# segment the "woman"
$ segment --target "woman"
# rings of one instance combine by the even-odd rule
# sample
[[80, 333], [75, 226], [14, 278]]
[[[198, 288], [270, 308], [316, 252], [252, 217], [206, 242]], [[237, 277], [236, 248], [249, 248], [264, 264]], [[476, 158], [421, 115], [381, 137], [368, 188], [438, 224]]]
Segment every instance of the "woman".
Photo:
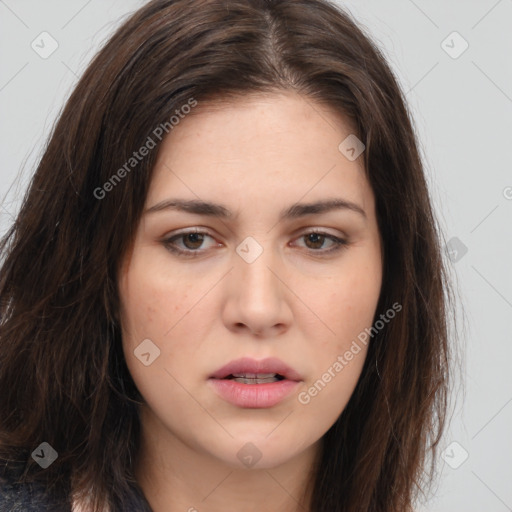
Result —
[[326, 0], [152, 0], [126, 21], [90, 64], [60, 116], [16, 220], [2, 242], [0, 372], [0, 404], [0, 459], [4, 461], [3, 510], [19, 500], [50, 510], [166, 510], [394, 511], [409, 511], [434, 474], [435, 452], [445, 425], [448, 376], [448, 300], [451, 296], [440, 241], [414, 133], [403, 95], [382, 54], [348, 15]]

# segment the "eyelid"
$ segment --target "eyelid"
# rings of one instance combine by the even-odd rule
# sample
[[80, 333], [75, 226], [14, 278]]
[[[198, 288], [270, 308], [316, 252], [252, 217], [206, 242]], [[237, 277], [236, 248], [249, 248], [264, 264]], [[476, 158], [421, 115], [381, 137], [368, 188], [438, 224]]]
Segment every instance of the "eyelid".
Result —
[[[293, 240], [299, 239], [311, 234], [318, 234], [323, 236], [334, 243], [334, 247], [325, 250], [319, 249], [318, 250], [305, 248], [303, 250], [317, 257], [327, 256], [332, 253], [336, 253], [340, 250], [347, 247], [350, 243], [349, 237], [344, 234], [340, 236], [330, 233], [326, 229], [315, 227], [313, 228], [305, 228], [293, 235]], [[173, 241], [189, 234], [200, 234], [208, 236], [214, 240], [216, 236], [212, 234], [209, 229], [199, 226], [191, 228], [186, 228], [163, 238], [162, 242], [169, 251], [184, 257], [197, 257], [207, 253], [210, 249], [200, 249], [196, 250], [186, 249], [187, 250], [179, 249], [172, 245]]]
[[[301, 228], [293, 232], [291, 236], [295, 238], [312, 233], [317, 233], [327, 235], [336, 238], [348, 240], [350, 237], [345, 232], [338, 230], [339, 234], [328, 232], [332, 228], [314, 227], [310, 227], [308, 228]], [[163, 240], [168, 240], [175, 237], [192, 233], [205, 234], [215, 239], [217, 235], [213, 234], [212, 230], [209, 228], [201, 226], [194, 226], [189, 228], [184, 228], [181, 230], [167, 234], [162, 237]]]

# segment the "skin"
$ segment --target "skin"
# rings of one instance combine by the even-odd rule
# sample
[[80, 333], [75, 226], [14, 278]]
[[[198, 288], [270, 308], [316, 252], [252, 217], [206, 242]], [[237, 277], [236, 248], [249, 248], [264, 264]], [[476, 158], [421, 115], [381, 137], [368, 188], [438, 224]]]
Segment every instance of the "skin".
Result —
[[[303, 512], [309, 510], [308, 474], [314, 469], [323, 436], [344, 409], [361, 374], [367, 350], [365, 346], [307, 405], [298, 401], [298, 393], [311, 387], [348, 349], [359, 333], [372, 325], [382, 282], [382, 254], [373, 193], [363, 171], [363, 156], [350, 162], [337, 147], [354, 130], [340, 115], [294, 93], [263, 95], [256, 95], [231, 104], [199, 106], [179, 123], [162, 142], [146, 202], [146, 209], [169, 198], [206, 200], [220, 203], [239, 215], [229, 220], [167, 209], [143, 215], [132, 247], [123, 260], [119, 277], [123, 349], [130, 372], [146, 403], [141, 409], [142, 436], [135, 476], [154, 511], [260, 511]], [[239, 408], [223, 400], [209, 387], [208, 376], [227, 363], [244, 355], [257, 359], [277, 357], [296, 370], [303, 379], [296, 393], [271, 408]], [[367, 217], [347, 209], [278, 222], [278, 212], [298, 202], [307, 203], [330, 198], [342, 198], [360, 205]], [[175, 245], [190, 252], [204, 251], [195, 259], [171, 253], [163, 241], [182, 230], [196, 227], [206, 234], [201, 241], [185, 236], [175, 240]], [[236, 247], [249, 235], [264, 249], [261, 255], [249, 264], [237, 254]], [[147, 367], [133, 353], [144, 339], [149, 339], [160, 349], [160, 355]], [[256, 446], [262, 457], [254, 466], [246, 467], [236, 455], [249, 442]], [[329, 254], [333, 240], [305, 236], [313, 227], [348, 241], [348, 245]]]

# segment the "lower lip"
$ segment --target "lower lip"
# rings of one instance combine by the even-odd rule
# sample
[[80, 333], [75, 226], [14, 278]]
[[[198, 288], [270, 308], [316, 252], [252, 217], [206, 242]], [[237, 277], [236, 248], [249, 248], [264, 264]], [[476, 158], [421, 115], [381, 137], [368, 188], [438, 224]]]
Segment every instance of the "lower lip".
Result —
[[295, 390], [299, 384], [299, 382], [286, 379], [270, 383], [256, 384], [245, 384], [229, 379], [218, 379], [210, 378], [209, 381], [217, 394], [227, 401], [236, 406], [246, 408], [267, 408], [277, 405]]

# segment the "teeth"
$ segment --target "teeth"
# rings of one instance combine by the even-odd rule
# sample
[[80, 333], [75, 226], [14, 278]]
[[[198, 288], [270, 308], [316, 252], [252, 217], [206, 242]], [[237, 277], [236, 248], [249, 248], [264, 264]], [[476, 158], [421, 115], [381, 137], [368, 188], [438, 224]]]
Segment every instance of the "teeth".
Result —
[[232, 374], [232, 380], [240, 383], [247, 384], [259, 384], [275, 382], [280, 380], [275, 373], [263, 373], [259, 374], [251, 373], [239, 373], [235, 374]]
[[231, 380], [233, 380], [240, 383], [247, 384], [257, 384], [270, 383], [279, 381], [280, 380], [276, 377], [258, 378], [251, 378], [235, 377]]
[[264, 379], [277, 376], [277, 374], [275, 373], [258, 374], [252, 373], [238, 373], [236, 374], [232, 374], [235, 378]]

